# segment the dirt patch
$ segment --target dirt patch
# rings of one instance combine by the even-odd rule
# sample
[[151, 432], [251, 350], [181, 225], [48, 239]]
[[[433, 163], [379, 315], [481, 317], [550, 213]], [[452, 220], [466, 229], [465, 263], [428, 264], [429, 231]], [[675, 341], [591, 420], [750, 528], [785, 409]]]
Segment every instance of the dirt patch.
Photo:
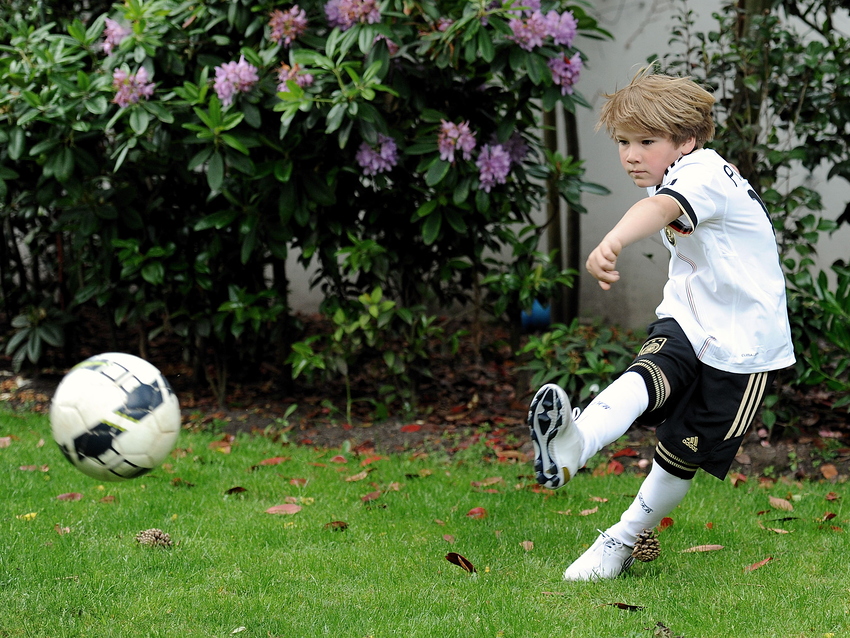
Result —
[[[391, 418], [380, 421], [364, 419], [362, 410], [351, 424], [322, 396], [281, 397], [270, 384], [239, 388], [229, 397], [229, 408], [220, 408], [209, 395], [197, 390], [178, 389], [185, 428], [219, 431], [223, 437], [243, 431], [272, 437], [284, 443], [325, 448], [348, 446], [356, 452], [468, 455], [527, 467], [530, 475], [531, 446], [524, 420], [528, 396], [516, 397], [512, 381], [505, 377], [498, 364], [467, 369], [464, 374], [455, 368], [440, 391], [430, 387], [418, 415], [405, 419]], [[795, 428], [785, 428], [786, 436], [770, 438], [758, 422], [748, 433], [730, 472], [736, 477], [794, 478], [846, 482], [850, 473], [850, 455], [847, 414], [826, 409], [828, 398], [816, 393], [794, 397], [806, 416]], [[626, 438], [599, 453], [590, 464], [596, 473], [642, 472], [646, 470], [656, 445], [653, 429], [633, 427]], [[61, 375], [46, 373], [32, 380], [0, 370], [0, 400], [13, 408], [46, 412]], [[287, 416], [287, 410], [295, 403], [297, 411]]]

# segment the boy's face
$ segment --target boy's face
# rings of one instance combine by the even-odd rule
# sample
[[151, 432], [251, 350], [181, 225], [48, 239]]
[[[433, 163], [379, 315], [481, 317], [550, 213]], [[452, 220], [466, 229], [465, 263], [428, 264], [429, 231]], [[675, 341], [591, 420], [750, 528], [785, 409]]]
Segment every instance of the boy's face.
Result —
[[618, 145], [620, 161], [627, 173], [638, 187], [649, 187], [659, 185], [663, 178], [665, 172], [669, 166], [683, 155], [691, 152], [695, 145], [695, 139], [691, 138], [683, 144], [677, 145], [667, 138], [644, 132], [617, 129], [614, 133], [614, 138]]

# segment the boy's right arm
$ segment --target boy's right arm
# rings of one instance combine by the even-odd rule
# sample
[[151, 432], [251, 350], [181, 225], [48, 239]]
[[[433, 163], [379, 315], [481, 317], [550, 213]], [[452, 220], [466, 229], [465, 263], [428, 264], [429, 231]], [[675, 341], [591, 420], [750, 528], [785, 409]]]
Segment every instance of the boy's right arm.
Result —
[[586, 264], [586, 268], [604, 290], [609, 290], [612, 284], [619, 280], [620, 276], [616, 268], [617, 259], [621, 251], [628, 245], [657, 233], [680, 216], [682, 212], [677, 201], [668, 195], [657, 195], [639, 201], [628, 210], [618, 223], [589, 255]]

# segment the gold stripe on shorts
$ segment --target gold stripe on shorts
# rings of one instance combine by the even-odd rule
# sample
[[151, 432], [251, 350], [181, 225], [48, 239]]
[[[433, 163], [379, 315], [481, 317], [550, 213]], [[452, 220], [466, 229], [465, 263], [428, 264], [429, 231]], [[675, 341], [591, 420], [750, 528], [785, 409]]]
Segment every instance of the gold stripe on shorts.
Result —
[[689, 463], [678, 457], [665, 448], [663, 444], [659, 442], [656, 447], [656, 452], [667, 464], [687, 472], [695, 473], [699, 466], [700, 465]]
[[645, 369], [649, 372], [653, 385], [655, 397], [655, 404], [650, 407], [648, 411], [652, 411], [661, 407], [667, 399], [663, 379], [663, 374], [660, 367], [652, 361], [644, 360], [638, 360], [628, 367], [630, 369], [639, 366]]
[[751, 374], [738, 411], [734, 420], [731, 425], [729, 430], [724, 438], [726, 440], [742, 436], [746, 431], [756, 414], [760, 406], [766, 390], [766, 384], [768, 375], [767, 371]]

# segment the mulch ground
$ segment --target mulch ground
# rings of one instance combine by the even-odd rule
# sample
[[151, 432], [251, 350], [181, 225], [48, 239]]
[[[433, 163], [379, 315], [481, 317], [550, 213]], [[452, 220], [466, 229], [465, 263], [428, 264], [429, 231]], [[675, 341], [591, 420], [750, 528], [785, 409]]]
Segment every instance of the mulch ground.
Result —
[[[238, 385], [229, 391], [225, 407], [218, 405], [208, 388], [192, 379], [189, 371], [168, 347], [152, 348], [150, 360], [164, 372], [179, 396], [186, 429], [213, 429], [224, 437], [243, 431], [273, 437], [287, 444], [333, 448], [348, 444], [354, 451], [421, 454], [478, 454], [491, 462], [518, 464], [518, 471], [530, 473], [531, 448], [524, 417], [532, 393], [499, 333], [490, 331], [491, 344], [482, 350], [465, 343], [458, 354], [430, 360], [433, 378], [420, 384], [416, 413], [377, 420], [373, 401], [354, 401], [351, 423], [345, 418], [345, 397], [343, 385], [283, 390], [287, 384], [271, 371], [257, 382]], [[775, 426], [771, 434], [757, 421], [746, 437], [731, 472], [734, 480], [809, 479], [845, 483], [850, 475], [850, 417], [845, 408], [833, 409], [834, 397], [820, 389], [803, 391], [782, 387], [780, 394], [795, 422]], [[0, 358], [0, 400], [13, 408], [47, 412], [52, 395], [65, 370], [45, 369], [36, 374], [12, 374], [6, 360]], [[653, 429], [633, 426], [624, 440], [601, 452], [591, 464], [594, 472], [644, 471], [652, 457], [655, 444]], [[375, 397], [378, 380], [369, 375], [365, 366], [362, 375], [352, 375], [353, 397]], [[291, 405], [296, 405], [295, 413], [286, 416]], [[129, 342], [125, 351], [133, 352]]]

